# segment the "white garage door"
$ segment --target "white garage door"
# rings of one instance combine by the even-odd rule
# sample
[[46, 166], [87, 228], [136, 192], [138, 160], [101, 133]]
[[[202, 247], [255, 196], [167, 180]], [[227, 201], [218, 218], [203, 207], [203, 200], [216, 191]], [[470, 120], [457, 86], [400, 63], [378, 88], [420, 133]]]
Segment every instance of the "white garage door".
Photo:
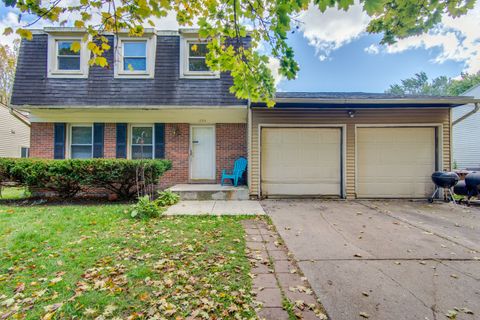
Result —
[[266, 196], [273, 195], [310, 196], [339, 196], [341, 188], [341, 128], [336, 128], [262, 128], [261, 147], [261, 181], [262, 195]]
[[419, 198], [429, 196], [433, 191], [433, 185], [430, 178], [435, 169], [435, 128], [417, 128], [357, 128], [357, 197], [372, 198]]

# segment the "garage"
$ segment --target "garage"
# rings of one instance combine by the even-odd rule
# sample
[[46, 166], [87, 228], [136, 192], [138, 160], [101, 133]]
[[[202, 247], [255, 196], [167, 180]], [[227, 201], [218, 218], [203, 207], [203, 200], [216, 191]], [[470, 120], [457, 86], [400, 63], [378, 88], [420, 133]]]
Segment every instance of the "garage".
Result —
[[381, 127], [372, 128], [362, 127], [357, 129], [356, 135], [357, 147], [357, 181], [356, 190], [358, 198], [423, 198], [429, 196], [433, 191], [433, 185], [430, 178], [436, 167], [436, 127]]
[[263, 197], [276, 196], [341, 196], [342, 184], [342, 128], [282, 128], [262, 128], [261, 133], [261, 191]]

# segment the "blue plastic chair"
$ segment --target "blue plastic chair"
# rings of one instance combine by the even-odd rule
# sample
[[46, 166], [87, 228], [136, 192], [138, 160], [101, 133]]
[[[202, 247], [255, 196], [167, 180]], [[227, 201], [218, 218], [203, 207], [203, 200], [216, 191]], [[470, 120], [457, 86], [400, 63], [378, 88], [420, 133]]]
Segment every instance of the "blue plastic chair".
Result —
[[234, 161], [234, 166], [233, 170], [231, 174], [227, 173], [227, 169], [223, 169], [222, 172], [221, 185], [224, 185], [224, 180], [229, 178], [232, 182], [234, 186], [238, 186], [238, 183], [241, 178], [246, 170], [247, 166], [247, 161], [248, 160], [243, 157], [241, 157]]

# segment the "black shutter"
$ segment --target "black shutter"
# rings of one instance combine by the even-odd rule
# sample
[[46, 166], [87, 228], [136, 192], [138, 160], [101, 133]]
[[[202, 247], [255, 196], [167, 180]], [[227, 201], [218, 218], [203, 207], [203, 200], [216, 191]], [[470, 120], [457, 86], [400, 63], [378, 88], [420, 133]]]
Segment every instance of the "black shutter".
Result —
[[161, 159], [165, 158], [165, 124], [161, 123], [156, 123], [155, 126], [155, 155], [154, 159]]
[[93, 128], [93, 158], [103, 158], [104, 156], [104, 123], [94, 123]]
[[64, 123], [55, 123], [54, 126], [54, 159], [64, 159], [65, 157], [65, 152], [66, 130], [66, 124]]
[[127, 158], [127, 124], [123, 123], [118, 123], [116, 127], [116, 158]]

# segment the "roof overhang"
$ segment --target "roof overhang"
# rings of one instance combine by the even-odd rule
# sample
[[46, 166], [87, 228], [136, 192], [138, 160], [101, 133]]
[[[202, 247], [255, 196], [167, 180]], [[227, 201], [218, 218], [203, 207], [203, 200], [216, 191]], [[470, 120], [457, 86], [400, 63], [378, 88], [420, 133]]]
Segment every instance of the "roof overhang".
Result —
[[[394, 98], [331, 98], [327, 97], [319, 98], [302, 98], [296, 97], [294, 98], [282, 97], [275, 99], [276, 104], [275, 108], [320, 108], [324, 109], [337, 108], [452, 108], [467, 104], [480, 103], [480, 99], [466, 96], [460, 96], [458, 97], [416, 97]], [[258, 107], [261, 108], [266, 107], [266, 103], [260, 102], [256, 103], [252, 102], [250, 106], [254, 108]]]

